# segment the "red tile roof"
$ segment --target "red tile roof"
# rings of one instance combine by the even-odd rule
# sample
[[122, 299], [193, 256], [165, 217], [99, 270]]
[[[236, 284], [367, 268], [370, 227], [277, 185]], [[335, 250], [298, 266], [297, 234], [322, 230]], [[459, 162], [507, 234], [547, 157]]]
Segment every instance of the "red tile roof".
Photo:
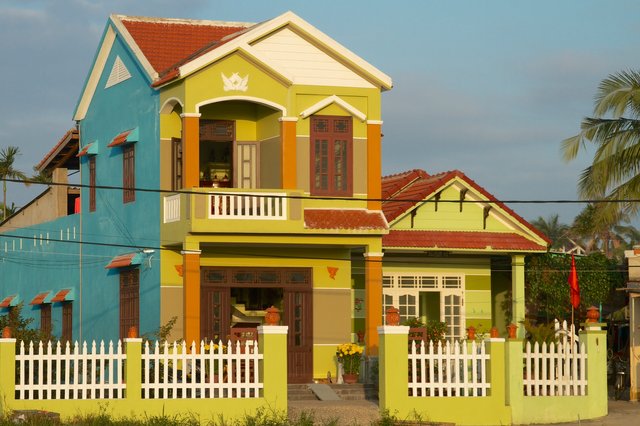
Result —
[[391, 222], [442, 187], [451, 180], [457, 177], [484, 196], [494, 205], [499, 207], [528, 229], [546, 241], [550, 244], [548, 237], [541, 232], [514, 211], [498, 200], [485, 189], [460, 171], [456, 170], [445, 172], [435, 175], [429, 175], [421, 170], [413, 170], [383, 177], [382, 182], [382, 196], [388, 200], [383, 202], [383, 210], [387, 221]]
[[[72, 128], [65, 133], [57, 143], [44, 157], [35, 167], [38, 170], [43, 170], [51, 163], [55, 162], [58, 156], [63, 157], [57, 160], [61, 161], [65, 160], [69, 162], [69, 157], [73, 157], [73, 151], [77, 151], [78, 147], [79, 137], [78, 129]], [[75, 162], [71, 161], [77, 166], [77, 159]]]
[[48, 295], [49, 295], [50, 291], [46, 291], [38, 294], [34, 297], [30, 303], [30, 305], [39, 305], [44, 303], [44, 301]]
[[515, 233], [508, 233], [473, 231], [429, 231], [407, 230], [391, 230], [388, 235], [383, 235], [383, 248], [410, 248], [451, 250], [455, 249], [464, 250], [487, 250], [485, 249], [512, 251], [535, 251], [546, 252], [547, 248]]
[[335, 229], [358, 230], [378, 230], [382, 231], [388, 229], [388, 225], [382, 213], [378, 211], [371, 211], [363, 209], [304, 209], [304, 221], [306, 229]]
[[57, 302], [64, 302], [71, 291], [71, 289], [64, 289], [59, 291], [58, 291], [54, 297], [51, 300], [52, 303]]
[[0, 308], [7, 308], [11, 306], [11, 304], [12, 300], [18, 295], [13, 295], [11, 296], [5, 297], [0, 303]]
[[252, 24], [242, 23], [230, 23], [211, 21], [185, 20], [120, 16], [121, 21], [153, 68], [160, 74], [188, 58], [194, 58], [199, 56], [199, 52], [219, 43], [225, 37], [237, 32], [242, 31]]
[[109, 147], [115, 147], [121, 145], [127, 141], [127, 137], [128, 137], [132, 130], [128, 130], [128, 131], [123, 132], [116, 136], [108, 146]]
[[110, 263], [105, 266], [105, 269], [111, 269], [125, 267], [131, 265], [133, 260], [137, 253], [129, 253], [114, 257], [110, 262]]
[[88, 144], [75, 156], [80, 157], [85, 156], [93, 143], [93, 142]]

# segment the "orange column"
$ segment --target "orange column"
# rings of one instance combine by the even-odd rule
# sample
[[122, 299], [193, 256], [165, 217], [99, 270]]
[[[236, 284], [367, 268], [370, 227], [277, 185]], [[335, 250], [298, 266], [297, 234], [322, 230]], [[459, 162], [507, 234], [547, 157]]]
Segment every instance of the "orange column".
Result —
[[182, 124], [183, 168], [183, 184], [184, 188], [199, 187], [199, 123], [201, 114], [197, 113], [182, 113]]
[[281, 127], [282, 151], [281, 161], [282, 179], [282, 189], [296, 189], [297, 185], [297, 164], [296, 141], [296, 124], [298, 119], [295, 117], [280, 117]]
[[365, 335], [366, 351], [368, 355], [377, 356], [378, 352], [379, 339], [377, 332], [377, 327], [382, 325], [382, 262], [383, 253], [365, 253], [365, 316]]
[[381, 199], [381, 131], [382, 121], [369, 120], [367, 123], [367, 197], [369, 200], [366, 207], [371, 210], [381, 210], [381, 201], [373, 201]]
[[184, 339], [190, 347], [192, 341], [199, 343], [200, 339], [200, 250], [186, 250], [182, 251], [183, 259], [183, 306], [184, 328]]

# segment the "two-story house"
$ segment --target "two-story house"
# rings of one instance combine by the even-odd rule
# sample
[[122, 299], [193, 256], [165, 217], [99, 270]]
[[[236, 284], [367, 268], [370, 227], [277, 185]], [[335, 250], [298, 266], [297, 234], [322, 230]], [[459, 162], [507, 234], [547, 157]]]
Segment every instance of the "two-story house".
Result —
[[[245, 332], [263, 321], [264, 309], [273, 305], [282, 311], [282, 323], [289, 326], [289, 374], [291, 382], [308, 381], [335, 371], [335, 345], [353, 338], [352, 275], [356, 267], [364, 273], [366, 285], [366, 342], [370, 355], [377, 352], [377, 328], [382, 319], [382, 236], [388, 229], [381, 207], [381, 93], [393, 86], [389, 77], [291, 12], [258, 24], [137, 17], [113, 15], [109, 18], [73, 116], [79, 135], [77, 155], [81, 177], [80, 213], [16, 229], [5, 229], [5, 253], [11, 254], [10, 237], [37, 268], [26, 273], [19, 259], [15, 265], [2, 264], [4, 294], [15, 304], [22, 299], [33, 317], [47, 323], [55, 335], [86, 339], [111, 339], [125, 336], [131, 325], [147, 334], [177, 316], [172, 337], [193, 341], [233, 336], [235, 328]], [[36, 312], [49, 309], [48, 317]]]

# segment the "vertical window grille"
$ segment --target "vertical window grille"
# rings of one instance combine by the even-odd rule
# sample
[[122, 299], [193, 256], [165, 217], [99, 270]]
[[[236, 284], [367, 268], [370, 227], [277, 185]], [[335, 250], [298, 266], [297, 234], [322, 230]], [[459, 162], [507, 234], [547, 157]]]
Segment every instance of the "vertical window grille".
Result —
[[68, 342], [72, 344], [72, 338], [73, 318], [72, 301], [66, 301], [62, 303], [62, 330], [61, 341], [64, 343]]
[[123, 149], [123, 202], [126, 203], [135, 201], [135, 144], [127, 144]]
[[40, 329], [43, 336], [47, 337], [51, 337], [51, 325], [52, 321], [51, 316], [51, 304], [40, 304]]
[[182, 187], [182, 154], [182, 140], [178, 138], [173, 138], [172, 141], [172, 190], [180, 190]]
[[89, 173], [89, 211], [93, 213], [96, 209], [96, 158], [93, 156], [88, 159]]
[[312, 195], [325, 195], [352, 196], [352, 143], [353, 137], [351, 117], [314, 116], [311, 119], [311, 191]]
[[122, 270], [120, 273], [120, 339], [127, 338], [129, 328], [133, 326], [139, 331], [139, 269], [132, 269], [130, 270]]

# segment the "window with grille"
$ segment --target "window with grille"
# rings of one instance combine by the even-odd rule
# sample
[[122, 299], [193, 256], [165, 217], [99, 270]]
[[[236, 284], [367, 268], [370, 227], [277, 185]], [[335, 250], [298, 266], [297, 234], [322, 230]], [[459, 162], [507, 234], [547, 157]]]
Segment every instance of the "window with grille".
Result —
[[40, 329], [43, 336], [47, 337], [51, 337], [51, 327], [52, 323], [51, 310], [51, 304], [46, 303], [40, 305]]
[[173, 138], [172, 141], [172, 190], [180, 190], [182, 187], [182, 140], [178, 138]]
[[311, 121], [311, 194], [318, 195], [352, 196], [352, 143], [353, 137], [351, 117], [326, 116], [312, 116]]
[[121, 270], [120, 275], [120, 339], [127, 338], [129, 328], [133, 326], [139, 331], [139, 269], [131, 269], [129, 270]]
[[123, 147], [123, 202], [126, 203], [135, 201], [135, 144], [128, 144]]
[[68, 342], [72, 343], [73, 316], [72, 301], [66, 301], [62, 303], [62, 328], [61, 341], [64, 343]]
[[96, 209], [96, 158], [93, 156], [88, 159], [89, 173], [89, 211], [93, 213]]

